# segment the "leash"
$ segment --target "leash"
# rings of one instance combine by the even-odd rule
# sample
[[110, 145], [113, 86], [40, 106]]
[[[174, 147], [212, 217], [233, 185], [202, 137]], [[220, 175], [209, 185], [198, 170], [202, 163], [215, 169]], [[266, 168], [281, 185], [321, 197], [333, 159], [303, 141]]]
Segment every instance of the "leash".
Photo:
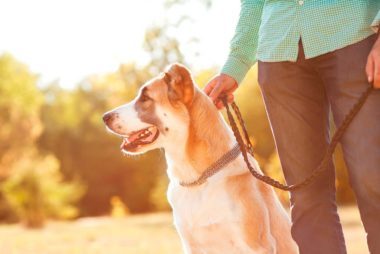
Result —
[[180, 181], [179, 184], [184, 187], [191, 187], [195, 186], [200, 185], [207, 181], [208, 178], [212, 176], [218, 172], [226, 165], [237, 158], [240, 153], [241, 153], [239, 144], [236, 144], [233, 148], [224, 154], [215, 162], [210, 166], [201, 174], [199, 178], [193, 181], [186, 182], [184, 181]]
[[249, 139], [248, 133], [246, 129], [245, 124], [240, 111], [235, 102], [230, 103], [243, 132], [245, 143], [243, 139], [230, 108], [226, 96], [221, 99], [227, 111], [227, 116], [237, 142], [239, 146], [245, 162], [250, 172], [254, 177], [263, 182], [276, 188], [286, 191], [290, 191], [302, 188], [309, 184], [319, 175], [326, 170], [337, 145], [340, 141], [343, 135], [356, 115], [360, 110], [370, 94], [374, 90], [373, 86], [369, 86], [362, 94], [358, 100], [351, 109], [344, 119], [340, 127], [336, 131], [332, 138], [332, 139], [320, 164], [312, 173], [301, 182], [291, 185], [286, 185], [268, 176], [263, 175], [255, 170], [250, 163], [248, 158], [248, 154], [254, 156], [253, 147]]
[[[243, 132], [245, 143], [229, 107], [226, 96], [221, 98], [227, 112], [228, 119], [234, 134], [237, 144], [229, 151], [224, 154], [215, 162], [204, 171], [196, 180], [187, 182], [181, 180], [179, 184], [184, 187], [191, 187], [200, 185], [206, 182], [208, 178], [220, 171], [223, 167], [238, 157], [239, 154], [241, 153], [250, 172], [255, 178], [275, 188], [286, 191], [290, 191], [298, 189], [308, 185], [310, 183], [318, 176], [327, 169], [328, 165], [337, 145], [340, 141], [350, 124], [362, 107], [370, 94], [374, 89], [374, 87], [370, 85], [361, 95], [358, 100], [353, 106], [349, 112], [345, 117], [340, 127], [336, 131], [332, 138], [330, 143], [320, 164], [312, 173], [301, 182], [291, 185], [285, 185], [270, 177], [257, 172], [252, 166], [249, 161], [248, 154], [254, 157], [254, 151], [239, 108], [234, 101], [230, 104], [232, 108]], [[380, 38], [380, 28], [377, 34], [377, 39]]]

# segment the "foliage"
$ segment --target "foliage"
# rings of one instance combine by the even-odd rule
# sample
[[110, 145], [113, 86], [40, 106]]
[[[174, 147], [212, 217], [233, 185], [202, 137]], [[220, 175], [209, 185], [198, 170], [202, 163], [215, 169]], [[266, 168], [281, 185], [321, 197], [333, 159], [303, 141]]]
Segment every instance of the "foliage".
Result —
[[110, 201], [111, 209], [110, 215], [114, 218], [121, 218], [126, 216], [129, 215], [129, 210], [121, 200], [120, 197], [116, 196], [113, 196]]
[[165, 168], [165, 163], [161, 151], [154, 151], [138, 157], [123, 157], [119, 150], [121, 140], [115, 136], [107, 135], [102, 116], [105, 112], [134, 98], [139, 87], [150, 78], [146, 68], [139, 69], [134, 64], [120, 66], [118, 72], [90, 77], [75, 89], [71, 91], [62, 90], [56, 86], [49, 87], [45, 92], [48, 101], [43, 108], [42, 119], [45, 126], [45, 130], [38, 142], [39, 148], [43, 151], [52, 153], [61, 161], [61, 170], [68, 179], [80, 177], [87, 186], [87, 191], [80, 203], [81, 215], [101, 215], [109, 212], [109, 201], [112, 196], [119, 196], [132, 212], [142, 212], [150, 210], [152, 206], [149, 200], [150, 192], [154, 185], [157, 177]]
[[43, 102], [42, 92], [38, 90], [35, 84], [37, 79], [35, 75], [31, 74], [26, 66], [18, 62], [8, 54], [0, 56], [0, 121], [1, 125], [0, 132], [0, 180], [5, 178], [11, 173], [12, 165], [16, 161], [31, 147], [42, 131], [42, 125], [38, 115]]
[[[114, 196], [119, 196], [132, 213], [169, 209], [166, 199], [167, 178], [165, 174], [166, 165], [162, 151], [158, 150], [136, 157], [123, 157], [118, 150], [120, 141], [117, 137], [107, 134], [101, 118], [103, 113], [134, 98], [139, 87], [153, 75], [151, 65], [140, 67], [132, 63], [121, 65], [116, 72], [88, 77], [73, 90], [64, 90], [55, 83], [41, 91], [35, 87], [36, 77], [29, 73], [25, 66], [19, 64], [9, 56], [3, 56], [0, 67], [1, 73], [0, 90], [6, 99], [2, 100], [0, 116], [5, 124], [1, 126], [2, 151], [0, 167], [7, 172], [3, 179], [8, 178], [6, 199], [0, 199], [0, 216], [4, 218], [10, 215], [9, 210], [16, 209], [19, 216], [23, 216], [22, 206], [16, 206], [13, 197], [20, 195], [20, 186], [26, 182], [30, 193], [44, 185], [43, 177], [48, 178], [50, 173], [59, 175], [55, 184], [65, 186], [65, 181], [82, 180], [86, 190], [79, 202], [78, 208], [81, 216], [88, 215], [100, 215], [110, 212], [109, 200]], [[236, 100], [240, 107], [254, 145], [256, 154], [261, 166], [266, 173], [278, 179], [282, 178], [281, 167], [278, 160], [257, 81], [257, 68], [252, 68], [236, 93]], [[354, 199], [349, 190], [340, 152], [336, 158], [338, 181], [338, 200], [346, 203]], [[213, 68], [195, 73], [194, 80], [202, 88], [216, 72]], [[45, 208], [51, 199], [42, 195], [47, 200], [36, 213], [43, 216], [63, 217]], [[60, 204], [54, 204], [58, 207], [72, 204], [62, 193]], [[55, 165], [51, 156], [55, 157], [59, 162], [59, 170]], [[9, 115], [7, 109], [16, 112], [12, 119]], [[42, 173], [41, 184], [35, 177]], [[7, 84], [16, 84], [13, 88], [6, 87]], [[36, 198], [33, 202], [43, 202]], [[279, 194], [283, 196], [286, 202], [286, 194]], [[25, 77], [21, 79], [15, 73]], [[45, 171], [38, 168], [50, 168]], [[79, 187], [78, 195], [82, 192]], [[15, 193], [9, 194], [12, 189]], [[38, 196], [39, 192], [32, 194]], [[32, 157], [32, 151], [36, 151]]]
[[151, 61], [148, 67], [148, 69], [153, 76], [160, 72], [164, 70], [165, 67], [171, 63], [176, 62], [180, 62], [184, 63], [184, 59], [179, 48], [179, 44], [177, 40], [172, 37], [167, 35], [165, 28], [160, 27], [156, 26], [151, 28], [146, 31], [144, 43], [144, 47], [149, 53]]
[[59, 170], [59, 162], [52, 156], [37, 157], [32, 155], [17, 162], [14, 166], [14, 171], [11, 175], [2, 185], [2, 190], [6, 198], [21, 220], [29, 227], [42, 227], [46, 217], [52, 218], [67, 219], [77, 216], [78, 211], [74, 204], [81, 196], [84, 192], [82, 185], [78, 183], [67, 183], [63, 182], [61, 174]]
[[167, 200], [166, 194], [167, 192], [169, 181], [168, 177], [165, 172], [159, 176], [156, 182], [154, 187], [151, 192], [150, 199], [151, 204], [152, 202], [153, 208], [154, 210], [159, 211], [168, 211], [170, 210], [170, 206]]
[[153, 209], [155, 205], [150, 198], [159, 176], [162, 175], [166, 166], [162, 151], [158, 150], [136, 157], [123, 157], [119, 151], [120, 139], [114, 136], [107, 135], [102, 117], [105, 112], [115, 107], [134, 99], [139, 87], [155, 75], [163, 70], [168, 63], [181, 60], [182, 58], [177, 41], [165, 33], [165, 27], [153, 27], [147, 31], [144, 46], [150, 56], [151, 62], [142, 67], [132, 63], [121, 65], [116, 72], [93, 76], [89, 77], [74, 90], [68, 91], [61, 89], [54, 84], [45, 90], [47, 102], [43, 107], [42, 118], [45, 130], [38, 142], [39, 149], [45, 152], [51, 152], [60, 160], [62, 173], [69, 179], [79, 176], [87, 186], [87, 191], [80, 203], [81, 215], [100, 215], [109, 212], [109, 201], [112, 196], [118, 196], [132, 212], [145, 212]]
[[255, 152], [261, 157], [267, 159], [271, 156], [274, 151], [274, 143], [262, 98], [260, 88], [257, 82], [257, 65], [255, 65], [249, 72], [246, 77], [240, 85], [238, 90], [236, 92], [236, 101], [240, 108], [248, 130], [252, 136], [254, 148]]
[[[167, 178], [165, 174], [166, 165], [163, 151], [156, 150], [137, 157], [123, 157], [119, 151], [120, 138], [107, 134], [101, 117], [105, 112], [134, 98], [140, 86], [163, 70], [165, 66], [173, 62], [181, 62], [193, 69], [191, 63], [187, 63], [181, 51], [181, 44], [191, 48], [198, 48], [193, 43], [199, 43], [190, 32], [185, 41], [178, 41], [176, 35], [191, 19], [188, 14], [188, 0], [167, 0], [166, 5], [169, 17], [161, 24], [157, 24], [146, 31], [145, 40], [142, 46], [149, 56], [150, 62], [140, 66], [133, 62], [123, 64], [114, 72], [95, 75], [85, 78], [74, 90], [64, 90], [54, 83], [43, 89], [37, 88], [38, 77], [30, 72], [26, 66], [7, 54], [0, 57], [0, 183], [5, 181], [0, 197], [0, 220], [14, 219], [13, 208], [22, 217], [42, 218], [49, 216], [65, 218], [76, 213], [71, 204], [83, 194], [77, 206], [80, 216], [103, 215], [111, 210], [109, 201], [114, 196], [120, 197], [120, 201], [133, 213], [169, 209], [166, 199]], [[280, 164], [278, 159], [257, 80], [257, 68], [253, 67], [235, 94], [236, 100], [240, 107], [253, 143], [256, 156], [263, 170], [268, 174], [283, 181]], [[341, 202], [352, 202], [354, 198], [350, 190], [342, 157], [342, 153], [339, 149], [336, 155], [338, 199]], [[203, 88], [210, 78], [217, 73], [218, 68], [210, 68], [194, 73], [194, 81]], [[211, 0], [198, 0], [197, 4], [206, 9], [212, 7]], [[287, 195], [282, 192], [281, 199], [286, 203]], [[77, 179], [80, 179], [85, 189], [77, 184]], [[49, 178], [53, 179], [51, 184], [45, 180]], [[68, 198], [69, 193], [73, 193], [73, 199]], [[46, 192], [48, 188], [59, 189], [50, 191]]]
[[0, 57], [0, 119], [1, 123], [0, 134], [0, 193], [0, 220], [14, 220], [15, 214], [29, 226], [34, 227], [42, 226], [45, 218], [49, 217], [60, 218], [68, 218], [76, 215], [77, 209], [72, 206], [73, 202], [80, 198], [83, 192], [82, 188], [76, 183], [71, 184], [63, 182], [58, 162], [53, 155], [42, 155], [41, 151], [36, 148], [36, 141], [44, 130], [40, 115], [44, 100], [43, 93], [36, 87], [37, 77], [29, 71], [27, 67], [15, 60], [12, 56], [6, 54]]

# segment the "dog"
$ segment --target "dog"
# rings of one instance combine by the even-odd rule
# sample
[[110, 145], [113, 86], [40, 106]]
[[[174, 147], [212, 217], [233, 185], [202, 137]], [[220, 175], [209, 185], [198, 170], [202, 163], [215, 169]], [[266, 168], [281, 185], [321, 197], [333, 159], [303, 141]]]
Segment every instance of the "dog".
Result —
[[[291, 236], [289, 217], [277, 198], [272, 188], [252, 177], [246, 166], [241, 154], [227, 163], [222, 169], [198, 185], [184, 186], [180, 183], [196, 181], [206, 169], [234, 147], [236, 143], [232, 132], [212, 102], [195, 84], [188, 69], [180, 64], [172, 64], [162, 74], [143, 85], [135, 99], [104, 114], [103, 118], [108, 130], [122, 138], [121, 151], [131, 155], [140, 154], [156, 148], [164, 148], [168, 166], [167, 172], [170, 180], [167, 193], [168, 200], [173, 210], [174, 223], [181, 240], [184, 252], [190, 254], [233, 254], [266, 253], [289, 254], [298, 253], [298, 249]], [[250, 156], [250, 162], [260, 172], [259, 166], [254, 158]]]

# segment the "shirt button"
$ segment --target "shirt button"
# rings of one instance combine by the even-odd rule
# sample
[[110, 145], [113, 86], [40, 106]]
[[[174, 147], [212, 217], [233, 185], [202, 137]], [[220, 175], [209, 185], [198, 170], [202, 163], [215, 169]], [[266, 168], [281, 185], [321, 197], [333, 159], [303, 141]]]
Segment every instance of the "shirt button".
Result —
[[299, 0], [298, 3], [299, 5], [303, 5], [304, 3], [304, 1], [303, 0]]

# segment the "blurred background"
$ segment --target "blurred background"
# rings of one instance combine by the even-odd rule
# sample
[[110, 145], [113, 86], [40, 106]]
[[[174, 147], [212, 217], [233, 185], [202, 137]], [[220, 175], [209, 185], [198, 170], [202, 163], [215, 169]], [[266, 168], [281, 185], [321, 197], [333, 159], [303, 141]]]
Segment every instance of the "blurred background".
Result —
[[[123, 157], [119, 149], [121, 140], [107, 133], [101, 118], [103, 113], [134, 98], [140, 86], [163, 70], [169, 63], [181, 62], [190, 68], [198, 85], [202, 88], [212, 76], [217, 74], [228, 53], [229, 41], [232, 37], [238, 17], [240, 5], [239, 1], [217, 0], [148, 0], [140, 1], [118, 0], [73, 0], [60, 1], [54, 0], [12, 1], [0, 0], [0, 254], [31, 253], [181, 253], [180, 243], [173, 227], [169, 206], [166, 200], [167, 179], [164, 150], [156, 150], [137, 157]], [[257, 81], [256, 66], [254, 66], [236, 93], [237, 102], [240, 106], [253, 142], [260, 165], [266, 173], [278, 179], [283, 179]], [[365, 238], [348, 180], [340, 148], [334, 157], [337, 169], [337, 197], [350, 253], [367, 253]], [[288, 206], [288, 193], [278, 192], [284, 206]]]

